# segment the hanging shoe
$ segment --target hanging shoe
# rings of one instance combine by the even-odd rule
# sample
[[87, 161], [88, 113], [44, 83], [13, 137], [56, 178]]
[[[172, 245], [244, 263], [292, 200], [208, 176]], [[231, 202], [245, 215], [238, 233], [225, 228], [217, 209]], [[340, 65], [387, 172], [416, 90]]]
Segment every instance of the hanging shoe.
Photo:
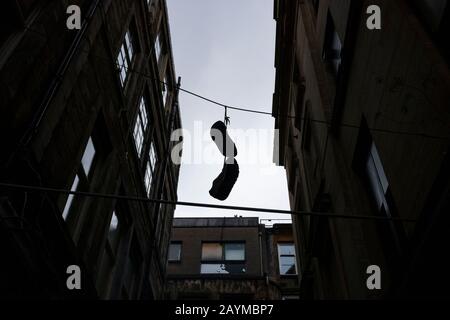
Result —
[[213, 181], [212, 187], [209, 192], [211, 196], [217, 199], [222, 201], [226, 199], [229, 195], [239, 175], [239, 167], [236, 159], [230, 158], [225, 161], [222, 171], [218, 177]]
[[225, 124], [221, 121], [216, 121], [211, 128], [210, 132], [212, 140], [215, 142], [220, 151], [225, 157], [230, 158], [228, 157], [234, 158], [237, 154], [237, 149], [234, 143], [227, 133], [227, 129]]

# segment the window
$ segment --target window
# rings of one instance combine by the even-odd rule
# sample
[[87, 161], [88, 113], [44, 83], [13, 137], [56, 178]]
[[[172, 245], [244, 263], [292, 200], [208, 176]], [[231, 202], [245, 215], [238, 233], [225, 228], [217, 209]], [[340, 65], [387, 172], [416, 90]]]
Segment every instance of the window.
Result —
[[341, 54], [342, 46], [341, 41], [337, 32], [336, 31], [332, 16], [330, 12], [328, 12], [324, 43], [323, 50], [323, 58], [330, 72], [336, 77], [338, 73], [341, 62]]
[[138, 112], [134, 128], [133, 135], [137, 152], [139, 157], [141, 156], [143, 144], [144, 142], [144, 137], [146, 130], [148, 122], [147, 106], [146, 105], [144, 97], [142, 97], [140, 101]]
[[[68, 220], [67, 219], [69, 213], [69, 210], [72, 204], [74, 196], [73, 194], [70, 194], [67, 199], [65, 206], [63, 210], [63, 215], [62, 215], [64, 220]], [[78, 187], [79, 181], [78, 175], [76, 175], [71, 187], [70, 191], [76, 191]]]
[[[92, 168], [96, 152], [95, 147], [93, 141], [90, 136], [86, 146], [81, 160], [81, 164], [75, 177], [70, 190], [73, 191], [77, 191], [80, 187], [80, 185], [88, 185], [89, 174]], [[73, 205], [74, 198], [75, 198], [73, 194], [70, 194], [67, 198], [62, 214], [63, 218], [67, 223], [69, 220], [73, 220], [71, 216], [75, 216], [71, 214]]]
[[225, 260], [228, 261], [241, 261], [245, 260], [245, 245], [242, 243], [227, 243], [229, 244], [225, 244], [224, 249], [225, 247]]
[[112, 212], [110, 220], [106, 221], [109, 225], [106, 235], [106, 240], [98, 271], [98, 277], [97, 288], [102, 298], [108, 298], [111, 291], [111, 288], [114, 276], [114, 267], [119, 263], [118, 259], [123, 256], [117, 253], [121, 250], [120, 246], [127, 231], [127, 225], [123, 215], [123, 208], [117, 204], [116, 207]]
[[122, 87], [124, 87], [129, 73], [129, 68], [132, 63], [134, 54], [133, 41], [130, 31], [127, 31], [119, 52], [116, 63], [119, 70], [119, 74]]
[[88, 176], [92, 163], [95, 153], [95, 149], [92, 140], [92, 138], [90, 137], [84, 153], [82, 159], [82, 165], [84, 170], [86, 174], [86, 176]]
[[366, 168], [372, 193], [377, 205], [377, 210], [385, 210], [386, 214], [390, 216], [389, 206], [386, 199], [386, 193], [389, 185], [377, 150], [375, 144], [372, 142], [369, 154], [367, 160], [366, 164]]
[[221, 263], [202, 263], [201, 266], [201, 274], [241, 274], [246, 272], [245, 268], [245, 264], [241, 264]]
[[159, 34], [156, 37], [154, 46], [155, 48], [155, 53], [157, 62], [159, 62], [159, 61], [161, 54], [162, 50], [161, 49], [161, 42]]
[[222, 250], [222, 244], [218, 243], [204, 243], [202, 246], [202, 260], [211, 260], [213, 261], [218, 260], [222, 260], [222, 255], [223, 257]]
[[245, 244], [241, 242], [219, 243], [202, 243], [202, 263], [200, 272], [203, 274], [237, 274], [246, 272], [245, 265]]
[[[398, 215], [392, 193], [391, 194], [388, 178], [385, 172], [378, 149], [373, 139], [364, 116], [363, 115], [361, 122], [360, 128], [355, 149], [354, 157], [352, 166], [362, 179], [363, 185], [366, 189], [367, 194], [372, 201], [373, 214], [385, 217], [397, 217]], [[374, 223], [386, 264], [382, 267], [389, 269], [394, 268], [401, 258], [403, 250], [407, 241], [403, 223], [396, 221], [380, 221]]]
[[171, 262], [177, 262], [181, 261], [181, 255], [182, 243], [180, 242], [171, 242], [169, 246], [168, 261]]
[[112, 214], [112, 217], [110, 223], [108, 234], [108, 242], [110, 246], [113, 251], [116, 251], [118, 246], [119, 240], [121, 223], [119, 226], [119, 220], [115, 210], [114, 210]]
[[151, 186], [156, 165], [157, 159], [155, 148], [153, 142], [150, 147], [149, 155], [149, 159], [146, 165], [146, 167], [144, 179], [146, 190], [148, 195], [150, 195]]
[[295, 247], [293, 243], [279, 243], [278, 245], [278, 249], [279, 267], [280, 275], [295, 275], [297, 274], [295, 253]]
[[[389, 184], [377, 149], [374, 142], [372, 141], [365, 165], [366, 175], [372, 198], [376, 207], [376, 211], [383, 216], [392, 217], [396, 215], [391, 194], [389, 188]], [[382, 244], [385, 248], [384, 251], [388, 259], [395, 259], [398, 253], [402, 252], [402, 244], [405, 238], [404, 231], [401, 225], [392, 221], [388, 223], [381, 223], [377, 226], [382, 239]]]
[[162, 89], [163, 105], [163, 107], [165, 107], [168, 93], [167, 76], [165, 76], [161, 87]]

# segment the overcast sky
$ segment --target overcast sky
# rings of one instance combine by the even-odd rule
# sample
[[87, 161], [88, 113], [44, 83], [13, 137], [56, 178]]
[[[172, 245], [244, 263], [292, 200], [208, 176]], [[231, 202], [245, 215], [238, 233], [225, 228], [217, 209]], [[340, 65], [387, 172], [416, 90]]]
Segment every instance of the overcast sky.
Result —
[[[270, 112], [274, 87], [274, 73], [275, 22], [273, 18], [273, 0], [167, 0], [176, 73], [181, 79], [182, 87], [226, 104]], [[224, 201], [217, 200], [208, 195], [212, 182], [221, 172], [223, 158], [209, 136], [209, 128], [216, 120], [223, 120], [224, 112], [222, 108], [181, 92], [179, 97], [183, 128], [189, 130], [191, 138], [185, 137], [178, 192], [178, 201], [202, 202], [227, 205], [289, 209], [286, 175], [284, 168], [275, 166], [272, 161], [274, 119], [270, 116], [228, 110], [231, 119], [230, 134], [237, 146], [240, 175], [228, 199]], [[197, 216], [258, 216], [262, 218], [290, 218], [290, 216], [260, 213], [199, 208], [178, 206], [175, 213], [176, 217]], [[255, 144], [248, 141], [251, 134], [255, 134], [258, 139]], [[198, 133], [202, 129], [202, 135], [194, 135], [195, 127]]]

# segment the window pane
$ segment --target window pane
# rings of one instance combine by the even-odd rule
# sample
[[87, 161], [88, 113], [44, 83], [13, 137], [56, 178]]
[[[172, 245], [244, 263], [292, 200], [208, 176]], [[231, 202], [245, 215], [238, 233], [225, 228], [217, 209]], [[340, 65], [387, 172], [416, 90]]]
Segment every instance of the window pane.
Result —
[[117, 57], [116, 62], [118, 66], [120, 79], [122, 86], [124, 86], [128, 73], [128, 68], [132, 61], [134, 53], [134, 51], [131, 34], [128, 30], [125, 35], [124, 39]]
[[119, 235], [119, 221], [115, 211], [113, 211], [112, 217], [110, 223], [109, 231], [108, 235], [108, 239], [113, 250], [114, 252], [117, 247]]
[[152, 171], [153, 172], [154, 172], [157, 160], [156, 152], [154, 144], [152, 143], [150, 147], [149, 158], [150, 164]]
[[374, 143], [372, 143], [370, 154], [373, 160], [374, 166], [375, 166], [379, 181], [381, 183], [383, 191], [386, 192], [388, 188], [388, 181], [386, 176], [376, 147]]
[[128, 51], [128, 52], [130, 59], [131, 60], [134, 54], [134, 51], [131, 39], [130, 33], [127, 31], [125, 35], [125, 44]]
[[147, 127], [148, 121], [147, 111], [144, 98], [142, 96], [140, 103], [139, 111], [142, 122], [143, 129], [144, 133], [146, 128]]
[[281, 255], [295, 255], [295, 251], [294, 244], [292, 243], [288, 243], [284, 244], [278, 244], [278, 254]]
[[227, 243], [229, 244], [225, 244], [225, 260], [245, 260], [245, 244], [241, 243]]
[[152, 170], [150, 165], [148, 161], [146, 168], [144, 180], [146, 188], [147, 194], [151, 193], [150, 192], [152, 179]]
[[159, 34], [158, 34], [155, 41], [155, 53], [157, 61], [159, 61], [159, 60], [161, 53], [161, 46], [160, 41]]
[[82, 158], [82, 165], [84, 169], [86, 176], [88, 176], [92, 163], [95, 153], [95, 149], [91, 138], [89, 138], [87, 145]]
[[171, 261], [180, 261], [181, 259], [181, 243], [171, 243], [169, 247], [168, 260]]
[[[74, 195], [72, 194], [70, 194], [67, 199], [63, 212], [63, 216], [62, 214], [64, 220], [67, 220], [68, 214], [73, 201]], [[78, 175], [76, 175], [71, 187], [70, 191], [76, 191], [79, 181]]]
[[202, 248], [202, 260], [222, 260], [222, 245], [219, 243], [203, 243]]
[[295, 257], [293, 256], [281, 256], [280, 259], [280, 274], [284, 275], [291, 274], [296, 274], [295, 259]]
[[201, 274], [241, 274], [246, 272], [245, 265], [243, 264], [208, 264], [205, 263], [201, 264]]
[[135, 123], [133, 135], [134, 135], [135, 144], [139, 157], [141, 154], [143, 143], [143, 136], [144, 134], [142, 130], [142, 125], [141, 118], [138, 116]]
[[162, 91], [163, 103], [163, 107], [165, 107], [166, 103], [168, 90], [167, 81], [167, 77], [165, 76], [163, 80], [162, 87], [161, 85]]
[[230, 273], [226, 270], [225, 269], [225, 265], [223, 264], [202, 264], [201, 267], [201, 274], [227, 274]]

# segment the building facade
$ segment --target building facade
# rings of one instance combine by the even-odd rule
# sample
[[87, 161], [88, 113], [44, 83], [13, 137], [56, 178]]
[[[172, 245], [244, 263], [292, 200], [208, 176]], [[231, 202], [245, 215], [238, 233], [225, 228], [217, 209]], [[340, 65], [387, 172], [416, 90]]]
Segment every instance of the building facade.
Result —
[[237, 217], [233, 218], [178, 218], [174, 219], [168, 259], [166, 298], [171, 300], [182, 299], [204, 299], [265, 300], [298, 298], [299, 291], [292, 229], [290, 224], [278, 224], [269, 229], [259, 223], [258, 218], [248, 218]]
[[[310, 216], [293, 216], [302, 299], [372, 299], [394, 297], [448, 296], [446, 270], [450, 263], [444, 243], [448, 243], [449, 211], [449, 192], [450, 82], [448, 46], [444, 33], [449, 27], [449, 1], [319, 0], [297, 1], [275, 0], [274, 17], [277, 23], [276, 46], [276, 79], [273, 107], [275, 126], [279, 131], [279, 141], [274, 150], [280, 164], [286, 168], [291, 209], [299, 211], [313, 211], [337, 214], [374, 216], [371, 220]], [[374, 264], [380, 268], [381, 288], [369, 288], [367, 269]], [[373, 12], [368, 9], [372, 4], [380, 8], [381, 29], [368, 29], [366, 22]]]
[[[181, 127], [177, 96], [177, 90], [166, 4], [164, 0], [113, 1], [109, 0], [41, 1], [8, 1], [4, 4], [9, 10], [2, 10], [2, 30], [0, 46], [1, 182], [14, 185], [1, 187], [0, 229], [2, 259], [0, 275], [0, 296], [16, 298], [30, 297], [49, 298], [158, 299], [162, 297], [169, 240], [174, 207], [143, 201], [132, 201], [113, 195], [176, 200], [179, 167], [168, 158], [171, 131]], [[77, 5], [81, 10], [80, 29], [69, 30], [67, 23], [69, 5]], [[68, 283], [72, 265], [79, 266], [82, 288], [69, 290]], [[106, 197], [69, 194], [61, 190], [111, 195]], [[38, 190], [34, 188], [54, 188], [53, 192]]]

